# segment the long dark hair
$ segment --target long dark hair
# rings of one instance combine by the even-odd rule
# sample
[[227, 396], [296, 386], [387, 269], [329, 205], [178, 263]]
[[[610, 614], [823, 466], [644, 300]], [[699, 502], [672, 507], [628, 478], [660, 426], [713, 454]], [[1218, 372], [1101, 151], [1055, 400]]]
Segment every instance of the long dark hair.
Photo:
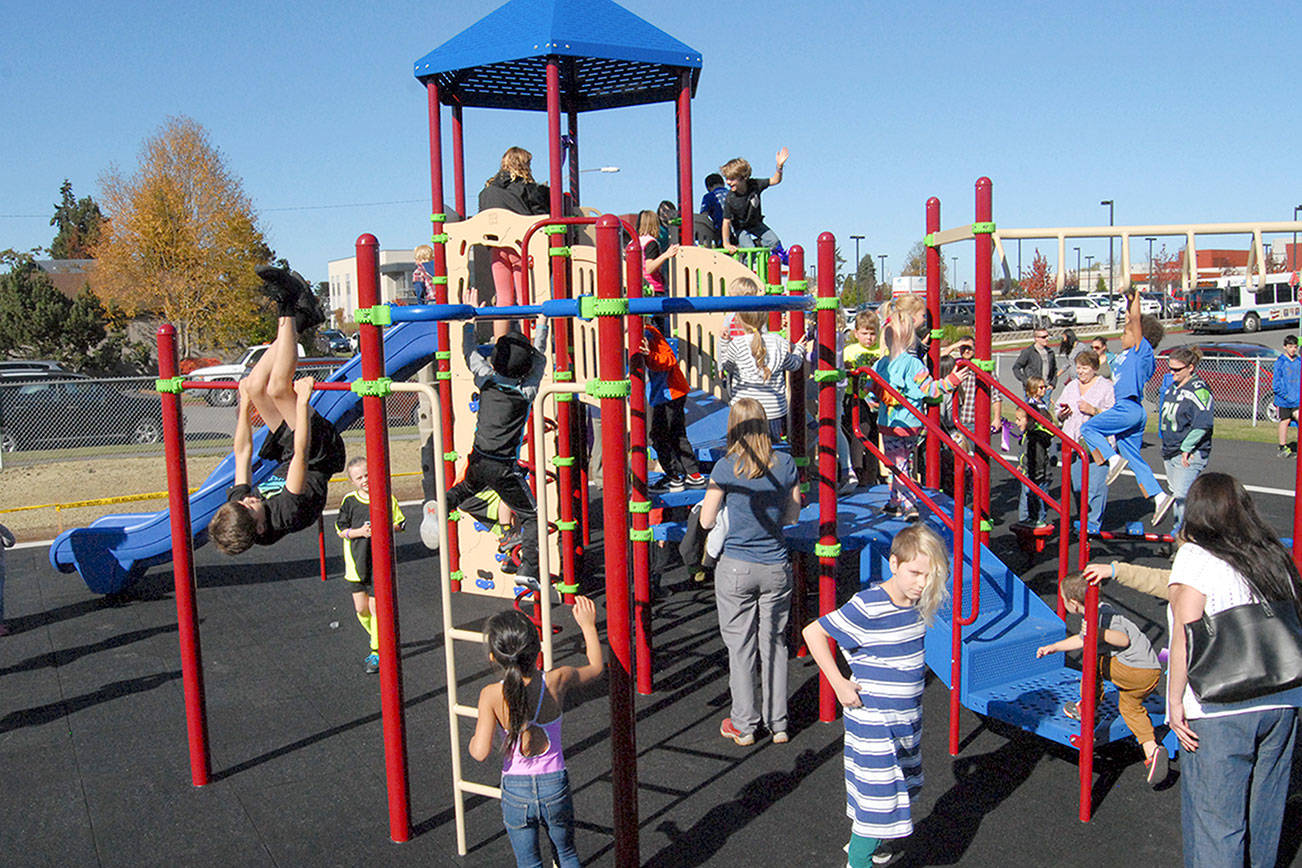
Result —
[[1204, 472], [1197, 477], [1187, 495], [1184, 523], [1181, 534], [1184, 539], [1199, 545], [1230, 565], [1244, 578], [1258, 598], [1265, 601], [1290, 600], [1302, 615], [1302, 592], [1298, 572], [1289, 554], [1276, 535], [1261, 519], [1250, 496], [1239, 481], [1230, 475], [1216, 472]]
[[537, 630], [527, 616], [514, 608], [493, 615], [486, 626], [485, 635], [491, 657], [503, 670], [502, 690], [507, 709], [506, 739], [502, 746], [503, 753], [510, 753], [519, 740], [520, 735], [531, 717], [524, 678], [536, 673], [536, 662], [541, 646]]
[[1059, 349], [1059, 353], [1063, 355], [1068, 355], [1077, 342], [1077, 336], [1073, 329], [1067, 327], [1064, 331], [1060, 341]]

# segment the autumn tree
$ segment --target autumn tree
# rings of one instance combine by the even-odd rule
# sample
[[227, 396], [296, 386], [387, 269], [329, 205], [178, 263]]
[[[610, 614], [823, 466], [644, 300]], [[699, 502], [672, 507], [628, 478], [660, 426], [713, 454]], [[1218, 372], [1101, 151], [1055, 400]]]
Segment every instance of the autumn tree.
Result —
[[[905, 259], [904, 266], [901, 271], [901, 276], [926, 276], [927, 247], [924, 242], [920, 241], [914, 244]], [[948, 285], [948, 274], [943, 255], [940, 259], [940, 270], [941, 286]]]
[[1049, 266], [1048, 260], [1037, 248], [1030, 269], [1023, 277], [1020, 282], [1022, 288], [1030, 298], [1042, 300], [1052, 297], [1056, 290], [1056, 276]]
[[58, 230], [49, 248], [50, 254], [54, 259], [81, 259], [92, 258], [92, 250], [100, 239], [104, 218], [97, 203], [89, 196], [78, 199], [74, 196], [71, 182], [66, 178], [60, 188], [60, 201], [50, 222]]
[[106, 298], [121, 305], [130, 315], [157, 314], [176, 324], [181, 351], [188, 355], [192, 344], [201, 341], [225, 344], [241, 341], [266, 321], [253, 267], [272, 258], [240, 180], [227, 168], [223, 157], [201, 125], [187, 117], [170, 118], [155, 134], [145, 141], [135, 174], [128, 177], [112, 166], [100, 180], [105, 210], [110, 218], [94, 254], [99, 261], [97, 281]]

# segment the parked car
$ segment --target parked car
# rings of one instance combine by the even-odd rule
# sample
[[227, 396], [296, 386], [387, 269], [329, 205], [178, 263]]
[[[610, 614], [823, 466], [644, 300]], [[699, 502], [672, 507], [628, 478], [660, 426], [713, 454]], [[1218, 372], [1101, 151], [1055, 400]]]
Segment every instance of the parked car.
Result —
[[1169, 309], [1169, 298], [1161, 292], [1150, 291], [1141, 293], [1141, 313], [1154, 315], [1163, 318], [1173, 315]]
[[1055, 299], [1054, 303], [1056, 307], [1073, 310], [1075, 316], [1075, 322], [1079, 324], [1089, 324], [1104, 325], [1108, 318], [1108, 308], [1091, 297], [1079, 295], [1075, 296], [1063, 296]]
[[1071, 326], [1077, 323], [1077, 313], [1075, 308], [1067, 305], [1062, 305], [1056, 300], [1048, 300], [1041, 306], [1050, 326]]
[[1028, 330], [1033, 328], [1035, 323], [1035, 314], [1019, 308], [1010, 301], [999, 301], [992, 304], [992, 325], [995, 330], [1007, 331]]
[[[209, 366], [196, 369], [186, 376], [186, 380], [210, 382], [238, 382], [246, 376], [271, 345], [259, 344], [248, 348], [238, 360], [229, 364]], [[305, 358], [301, 344], [297, 346], [298, 354], [298, 367], [301, 372], [309, 372], [322, 379], [343, 364], [343, 360], [333, 357]], [[232, 406], [239, 400], [236, 389], [204, 389], [205, 398], [211, 406]]]
[[110, 442], [156, 443], [162, 438], [161, 400], [157, 393], [109, 383], [63, 374], [60, 379], [32, 382], [0, 388], [0, 448], [7, 452], [37, 448], [65, 447]]
[[36, 376], [44, 376], [70, 373], [58, 362], [49, 360], [8, 359], [0, 361], [0, 379], [22, 378]]
[[318, 332], [318, 339], [326, 352], [350, 352], [350, 343], [347, 336], [341, 331], [336, 329], [325, 329]]
[[[1262, 344], [1247, 342], [1226, 341], [1196, 344], [1202, 355], [1196, 371], [1212, 392], [1215, 417], [1252, 419], [1255, 400], [1256, 418], [1276, 422], [1278, 417], [1273, 401], [1273, 365], [1280, 352]], [[1156, 403], [1161, 383], [1168, 370], [1167, 360], [1172, 347], [1157, 352], [1155, 374], [1145, 386], [1144, 397], [1150, 403]]]
[[943, 302], [940, 307], [941, 325], [975, 325], [975, 302]]

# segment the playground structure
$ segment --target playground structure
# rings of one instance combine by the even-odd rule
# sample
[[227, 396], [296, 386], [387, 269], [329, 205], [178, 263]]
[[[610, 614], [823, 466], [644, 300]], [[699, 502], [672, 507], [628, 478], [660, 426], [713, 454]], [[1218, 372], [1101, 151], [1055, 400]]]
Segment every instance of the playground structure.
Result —
[[[638, 864], [637, 772], [632, 690], [652, 690], [648, 564], [653, 498], [648, 494], [644, 373], [636, 361], [642, 315], [673, 314], [689, 381], [701, 397], [721, 397], [715, 340], [718, 312], [750, 306], [771, 308], [770, 328], [780, 328], [788, 310], [788, 336], [798, 338], [811, 305], [817, 310], [818, 439], [815, 464], [805, 454], [804, 377], [792, 377], [793, 449], [811, 477], [811, 504], [792, 533], [792, 547], [817, 560], [819, 613], [835, 607], [838, 556], [858, 550], [860, 582], [881, 578], [891, 537], [903, 524], [879, 514], [880, 490], [837, 501], [835, 448], [836, 382], [848, 374], [835, 368], [834, 238], [826, 233], [818, 239], [817, 301], [807, 290], [800, 247], [794, 245], [784, 293], [781, 269], [770, 261], [766, 296], [746, 303], [726, 297], [726, 286], [744, 267], [716, 252], [692, 248], [689, 224], [682, 227], [683, 248], [672, 265], [668, 299], [641, 299], [641, 254], [634, 243], [624, 248], [617, 218], [562, 216], [560, 113], [569, 114], [570, 196], [578, 201], [577, 112], [633, 103], [609, 84], [634, 68], [656, 78], [648, 93], [675, 101], [678, 124], [680, 212], [691, 212], [690, 99], [701, 65], [695, 52], [606, 59], [605, 93], [582, 96], [585, 65], [562, 40], [526, 38], [525, 55], [503, 47], [495, 59], [468, 61], [453, 40], [415, 65], [429, 100], [435, 304], [405, 308], [378, 305], [377, 240], [365, 234], [358, 241], [361, 355], [321, 389], [313, 405], [332, 422], [364, 415], [372, 481], [371, 526], [390, 529], [385, 392], [417, 389], [429, 402], [430, 430], [441, 439], [433, 469], [440, 520], [449, 531], [439, 556], [449, 673], [453, 640], [480, 641], [477, 633], [456, 627], [451, 599], [456, 590], [515, 595], [487, 548], [471, 544], [466, 525], [448, 514], [442, 497], [473, 428], [468, 385], [451, 321], [545, 314], [554, 318], [554, 364], [535, 404], [531, 455], [540, 506], [541, 580], [571, 594], [583, 545], [588, 487], [577, 446], [588, 410], [600, 410], [607, 633], [610, 646], [611, 779], [617, 865]], [[919, 409], [927, 430], [927, 474], [922, 484], [908, 483], [953, 549], [953, 601], [927, 634], [927, 662], [950, 689], [950, 751], [958, 754], [958, 709], [964, 706], [1039, 733], [1080, 751], [1080, 819], [1089, 819], [1094, 744], [1125, 735], [1113, 704], [1093, 704], [1097, 647], [1087, 642], [1083, 672], [1023, 652], [1061, 634], [1063, 621], [987, 549], [990, 480], [988, 438], [990, 393], [1003, 388], [991, 376], [991, 261], [1000, 238], [1028, 237], [994, 227], [990, 181], [979, 180], [974, 223], [942, 232], [938, 200], [927, 202], [928, 309], [939, 323], [940, 246], [972, 239], [975, 248], [977, 423], [966, 435], [979, 451], [970, 456], [940, 429], [938, 407]], [[102, 569], [103, 587], [120, 587], [146, 567], [173, 560], [193, 783], [203, 786], [210, 776], [192, 546], [223, 499], [227, 478], [220, 469], [187, 500], [180, 390], [197, 386], [177, 376], [174, 331], [165, 325], [158, 336], [171, 510], [146, 520], [125, 516], [68, 534], [50, 553], [59, 569]], [[547, 109], [552, 214], [542, 219], [491, 212], [457, 223], [445, 222], [440, 114], [443, 103], [452, 106], [456, 211], [466, 213], [461, 128], [464, 105]], [[375, 537], [374, 571], [378, 610], [390, 836], [398, 842], [410, 837], [406, 744], [391, 531]], [[477, 309], [457, 303], [470, 279], [466, 259], [475, 247], [512, 246], [524, 253], [526, 287], [538, 287], [517, 307]], [[1074, 534], [1078, 566], [1088, 559], [1089, 539], [1071, 517], [1069, 466], [1081, 453], [1049, 420], [1036, 418], [1064, 442], [1063, 492], [1033, 491], [1059, 516], [1058, 577], [1066, 573]], [[471, 709], [458, 704], [453, 673], [448, 694], [459, 846], [465, 848], [461, 801], [465, 792], [494, 795], [494, 788], [461, 780], [457, 727]], [[515, 0], [477, 24], [496, 34], [522, 28], [493, 17], [545, 5]], [[942, 448], [959, 464], [953, 498], [936, 493]], [[537, 597], [546, 658], [550, 662], [550, 592]], [[1083, 692], [1082, 723], [1069, 725], [1055, 710]], [[399, 382], [434, 360], [436, 388]], [[801, 623], [807, 583], [799, 561], [792, 625]], [[820, 686], [820, 719], [835, 720], [835, 699], [825, 681]], [[555, 446], [549, 445], [548, 401], [555, 404]], [[874, 372], [847, 372], [891, 391]], [[1086, 618], [1097, 616], [1097, 591], [1090, 592]], [[491, 588], [477, 585], [481, 570], [492, 576]], [[1297, 504], [1293, 526], [1302, 527], [1302, 504]], [[566, 7], [609, 6], [576, 0]]]

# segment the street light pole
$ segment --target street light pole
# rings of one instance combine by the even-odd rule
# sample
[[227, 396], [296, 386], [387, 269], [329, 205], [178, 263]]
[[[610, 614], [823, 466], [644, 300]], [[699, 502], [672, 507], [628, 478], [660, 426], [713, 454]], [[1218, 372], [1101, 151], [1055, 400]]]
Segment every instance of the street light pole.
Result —
[[860, 265], [860, 241], [867, 237], [861, 234], [859, 235], [849, 235], [855, 242], [855, 256], [854, 271], [856, 288], [858, 288], [858, 273]]
[[1075, 247], [1074, 249], [1076, 253], [1077, 263], [1076, 275], [1077, 279], [1077, 292], [1083, 292], [1083, 281], [1080, 270], [1081, 256], [1081, 247]]
[[1153, 292], [1153, 244], [1157, 238], [1149, 236], [1146, 239], [1149, 245], [1148, 256], [1148, 289]]
[[887, 255], [883, 254], [878, 256], [880, 262], [880, 266], [878, 278], [878, 282], [879, 286], [885, 283], [885, 270], [884, 265]]
[[[1109, 293], [1114, 292], [1114, 271], [1113, 248], [1113, 237], [1109, 233], [1109, 264], [1108, 287]], [[1114, 200], [1102, 200], [1099, 205], [1106, 205], [1109, 209], [1109, 227], [1114, 226]]]
[[1092, 261], [1095, 257], [1091, 255], [1085, 255], [1086, 265], [1086, 270], [1087, 274], [1092, 274]]
[[[1293, 234], [1293, 245], [1290, 258], [1290, 270], [1299, 270], [1297, 248], [1297, 231], [1295, 230]], [[1293, 210], [1293, 220], [1297, 222], [1299, 211], [1302, 211], [1302, 205], [1298, 205]]]

